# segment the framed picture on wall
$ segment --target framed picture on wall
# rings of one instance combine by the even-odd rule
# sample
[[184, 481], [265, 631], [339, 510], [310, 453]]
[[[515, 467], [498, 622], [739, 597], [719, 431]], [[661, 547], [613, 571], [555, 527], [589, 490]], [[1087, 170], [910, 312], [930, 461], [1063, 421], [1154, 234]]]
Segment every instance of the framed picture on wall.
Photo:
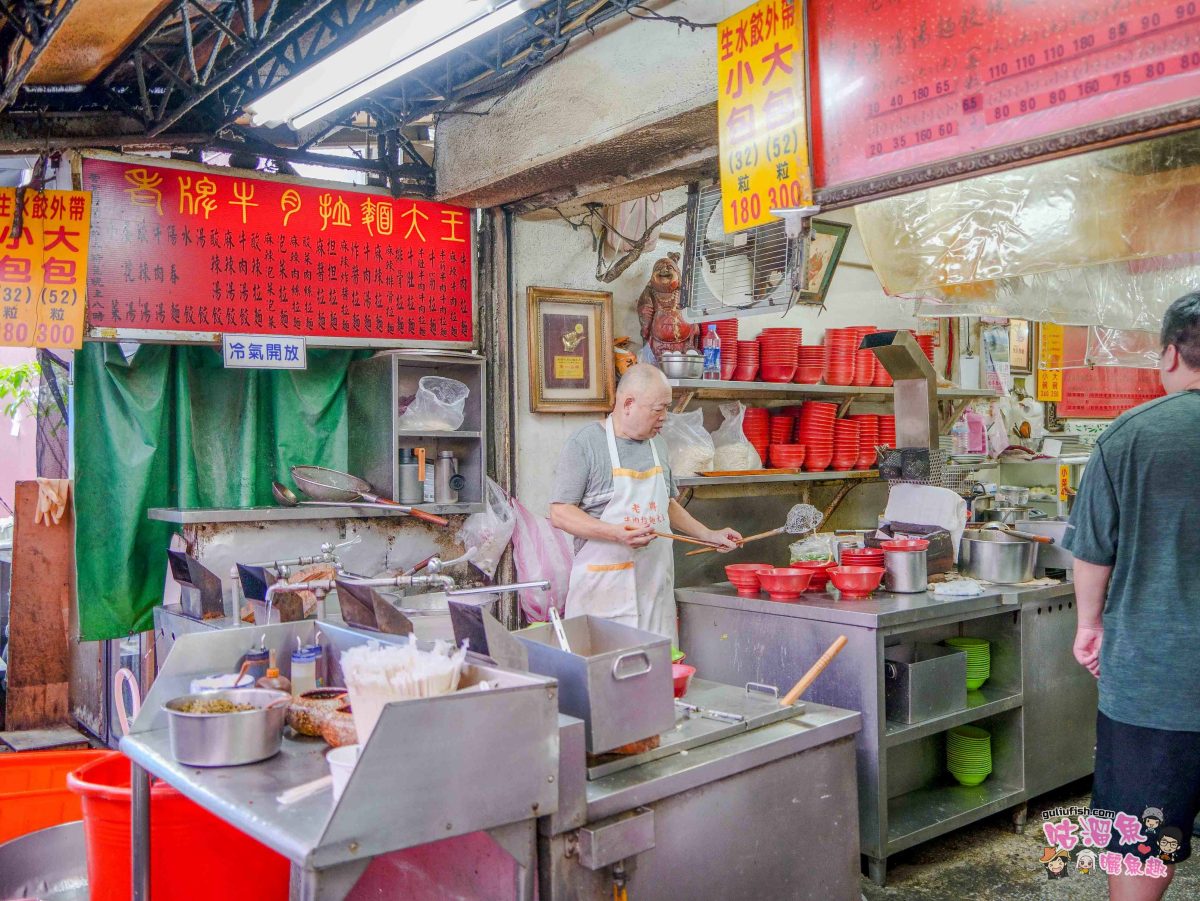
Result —
[[1022, 319], [1009, 319], [1009, 357], [1011, 373], [1018, 375], [1032, 375], [1034, 370], [1033, 361], [1034, 349], [1037, 345], [1036, 340], [1036, 324]]
[[527, 287], [530, 376], [530, 403], [532, 412], [557, 413], [609, 412], [614, 402], [615, 383], [612, 347], [612, 293], [542, 287]]
[[840, 259], [851, 229], [850, 224], [821, 220], [812, 220], [806, 264], [806, 290], [799, 295], [799, 303], [822, 305], [828, 292], [836, 267]]

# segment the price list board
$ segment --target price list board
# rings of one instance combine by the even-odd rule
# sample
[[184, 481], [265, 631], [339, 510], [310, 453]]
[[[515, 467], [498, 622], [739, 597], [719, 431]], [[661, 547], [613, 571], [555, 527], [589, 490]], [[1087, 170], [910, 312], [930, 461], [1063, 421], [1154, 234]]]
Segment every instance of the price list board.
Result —
[[823, 202], [862, 197], [1200, 119], [1200, 2], [1190, 0], [1062, 0], [1053, 4], [1034, 0], [809, 0], [814, 182]]
[[302, 182], [191, 165], [158, 165], [156, 161], [84, 157], [79, 181], [93, 195], [87, 322], [90, 337], [111, 337], [210, 338], [224, 334], [296, 335], [319, 340], [380, 345], [469, 346], [474, 342], [473, 261], [469, 209], [419, 200], [399, 198], [353, 186]]

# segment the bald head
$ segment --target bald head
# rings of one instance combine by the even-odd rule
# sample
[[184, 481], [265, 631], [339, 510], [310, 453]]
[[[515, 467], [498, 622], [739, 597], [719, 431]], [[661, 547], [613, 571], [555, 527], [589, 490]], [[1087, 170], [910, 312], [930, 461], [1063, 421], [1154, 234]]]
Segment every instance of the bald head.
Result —
[[616, 430], [620, 436], [634, 440], [647, 440], [658, 434], [665, 422], [666, 415], [671, 403], [672, 393], [668, 380], [658, 368], [650, 364], [641, 363], [631, 367], [622, 377], [617, 388], [613, 419]]
[[618, 405], [624, 397], [638, 397], [658, 389], [665, 389], [669, 395], [670, 389], [668, 381], [664, 373], [655, 366], [647, 364], [638, 364], [629, 368], [621, 378], [618, 385], [616, 397]]

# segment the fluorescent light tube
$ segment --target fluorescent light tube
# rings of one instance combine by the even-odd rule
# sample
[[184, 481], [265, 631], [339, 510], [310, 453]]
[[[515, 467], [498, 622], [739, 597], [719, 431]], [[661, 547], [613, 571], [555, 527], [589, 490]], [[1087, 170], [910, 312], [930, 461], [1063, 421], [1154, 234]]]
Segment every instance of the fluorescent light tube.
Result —
[[527, 10], [541, 4], [545, 0], [423, 0], [265, 94], [246, 107], [254, 126], [276, 126], [286, 122], [298, 130], [514, 19]]

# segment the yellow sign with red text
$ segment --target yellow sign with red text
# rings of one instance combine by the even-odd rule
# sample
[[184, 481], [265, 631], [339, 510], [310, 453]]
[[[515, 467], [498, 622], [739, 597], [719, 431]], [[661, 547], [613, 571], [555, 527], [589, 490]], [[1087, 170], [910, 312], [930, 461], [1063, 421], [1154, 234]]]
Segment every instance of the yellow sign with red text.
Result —
[[81, 348], [83, 339], [87, 290], [87, 267], [91, 212], [91, 193], [84, 191], [22, 191], [18, 200], [18, 189], [4, 188], [0, 190], [0, 345], [53, 348]]
[[1062, 370], [1064, 349], [1064, 326], [1044, 322], [1039, 329], [1039, 350], [1037, 362], [1037, 377], [1036, 400], [1057, 402], [1062, 400], [1063, 390], [1063, 374]]
[[723, 222], [726, 233], [735, 233], [776, 219], [770, 209], [809, 206], [812, 202], [812, 181], [808, 143], [806, 73], [803, 22], [803, 0], [762, 0], [721, 22], [718, 27], [718, 119]]
[[1058, 500], [1064, 503], [1067, 502], [1070, 492], [1070, 467], [1061, 463], [1058, 467]]

